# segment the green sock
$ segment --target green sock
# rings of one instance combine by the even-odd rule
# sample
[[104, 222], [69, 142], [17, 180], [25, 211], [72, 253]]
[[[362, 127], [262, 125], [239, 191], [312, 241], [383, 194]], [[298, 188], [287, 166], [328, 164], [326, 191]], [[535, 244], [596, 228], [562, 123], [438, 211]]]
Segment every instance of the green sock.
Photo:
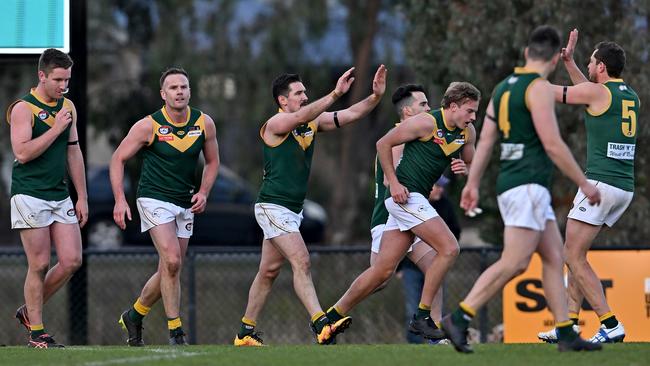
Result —
[[318, 334], [320, 334], [322, 330], [326, 325], [330, 324], [330, 320], [329, 319], [326, 315], [323, 315], [313, 322], [314, 327], [315, 327]]
[[606, 328], [610, 329], [615, 327], [618, 325], [618, 321], [614, 315], [611, 316], [601, 321], [601, 324], [605, 325]]
[[170, 337], [174, 337], [178, 335], [183, 335], [184, 333], [181, 326], [177, 328], [171, 329], [169, 331]]
[[558, 339], [562, 340], [571, 341], [572, 341], [579, 336], [578, 335], [573, 329], [573, 323], [571, 320], [566, 322], [557, 324], [556, 327], [558, 334]]
[[238, 333], [238, 337], [240, 340], [244, 338], [244, 337], [253, 333], [255, 328], [255, 326], [242, 322]]
[[40, 336], [47, 333], [46, 332], [45, 329], [42, 329], [38, 330], [31, 330], [31, 339], [36, 339]]
[[455, 324], [460, 326], [465, 329], [468, 328], [470, 323], [473, 318], [474, 317], [470, 314], [466, 312], [460, 307], [458, 307], [452, 314], [452, 320]]
[[569, 321], [570, 319], [573, 323], [573, 325], [580, 325], [578, 324], [579, 322], [579, 318], [570, 318]]
[[419, 307], [418, 308], [415, 315], [416, 320], [417, 319], [424, 319], [428, 317], [430, 317], [430, 309], [423, 309]]
[[345, 317], [339, 313], [335, 307], [336, 306], [333, 306], [329, 308], [326, 314], [327, 317], [330, 321], [335, 322]]
[[129, 310], [128, 315], [131, 321], [138, 323], [141, 323], [144, 317], [145, 316], [137, 312], [133, 307]]

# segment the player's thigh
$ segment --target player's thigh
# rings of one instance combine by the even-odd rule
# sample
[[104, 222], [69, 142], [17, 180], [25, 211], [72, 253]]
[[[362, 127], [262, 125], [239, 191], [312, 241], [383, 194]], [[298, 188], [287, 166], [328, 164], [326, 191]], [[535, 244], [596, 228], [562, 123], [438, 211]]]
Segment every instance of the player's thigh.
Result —
[[504, 230], [504, 246], [501, 257], [501, 260], [512, 266], [521, 266], [525, 267], [529, 262], [532, 255], [536, 250], [540, 242], [542, 233], [541, 231], [520, 227], [506, 226]]
[[80, 229], [78, 223], [63, 223], [55, 221], [50, 227], [52, 240], [53, 240], [59, 262], [63, 263], [68, 261], [73, 262], [81, 262], [82, 245]]
[[551, 262], [557, 264], [563, 263], [563, 246], [562, 237], [557, 224], [556, 220], [548, 220], [545, 229], [541, 235], [540, 242], [536, 250], [544, 262]]
[[413, 240], [413, 235], [408, 231], [400, 231], [398, 228], [393, 230], [384, 230], [382, 237], [380, 250], [373, 265], [373, 267], [387, 271], [394, 270], [406, 254]]
[[437, 216], [427, 220], [423, 223], [412, 228], [412, 232], [423, 241], [439, 253], [451, 254], [459, 250], [458, 243], [455, 237], [448, 227], [440, 217]]
[[420, 240], [412, 245], [412, 250], [406, 255], [424, 274], [430, 266], [437, 253], [434, 249], [427, 244]]
[[21, 241], [29, 264], [42, 264], [44, 263], [49, 264], [49, 260], [51, 251], [51, 241], [50, 226], [46, 227], [29, 229], [21, 229], [20, 233]]
[[267, 240], [288, 260], [292, 263], [309, 261], [309, 253], [302, 237], [299, 232], [287, 233]]
[[262, 250], [260, 262], [260, 272], [275, 272], [279, 271], [282, 265], [284, 264], [285, 258], [281, 252], [268, 240], [263, 240], [262, 246]]
[[586, 256], [587, 251], [589, 250], [595, 238], [600, 231], [602, 227], [601, 225], [594, 225], [586, 222], [571, 218], [567, 219], [565, 238], [565, 251], [568, 256]]
[[176, 224], [174, 220], [169, 222], [154, 226], [149, 229], [149, 232], [153, 242], [158, 252], [163, 258], [168, 257], [181, 257], [181, 246], [178, 238], [176, 235]]

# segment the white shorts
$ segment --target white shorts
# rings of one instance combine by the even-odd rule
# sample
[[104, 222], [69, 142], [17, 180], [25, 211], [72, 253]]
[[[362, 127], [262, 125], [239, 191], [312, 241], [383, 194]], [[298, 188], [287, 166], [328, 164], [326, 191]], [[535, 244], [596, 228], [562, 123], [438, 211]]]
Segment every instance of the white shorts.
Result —
[[538, 231], [543, 231], [548, 220], [556, 221], [554, 212], [551, 205], [551, 197], [548, 189], [538, 184], [525, 184], [510, 189], [497, 196], [498, 207], [505, 226], [528, 228]]
[[600, 226], [604, 224], [611, 228], [616, 223], [630, 204], [633, 197], [633, 192], [629, 192], [602, 182], [589, 179], [588, 181], [593, 184], [599, 189], [601, 196], [601, 203], [597, 206], [591, 206], [583, 192], [579, 189], [574, 199], [572, 208], [569, 212], [568, 217], [569, 218], [590, 224]]
[[150, 198], [144, 198], [142, 197], [137, 199], [136, 203], [141, 219], [141, 232], [145, 232], [156, 226], [175, 221], [176, 227], [176, 235], [180, 238], [190, 238], [193, 233], [193, 223], [194, 215], [189, 208], [183, 208], [174, 204]]
[[11, 197], [10, 201], [11, 211], [11, 229], [21, 229], [40, 228], [50, 226], [54, 221], [66, 224], [76, 224], [78, 221], [73, 203], [69, 197], [60, 201], [49, 201], [22, 194], [18, 194]]
[[285, 234], [298, 232], [303, 218], [302, 211], [298, 214], [280, 205], [269, 203], [257, 203], [255, 206], [255, 215], [257, 223], [261, 228], [264, 234], [264, 239], [271, 239]]
[[408, 201], [404, 204], [398, 204], [394, 202], [392, 197], [387, 198], [384, 202], [389, 214], [389, 216], [384, 229], [385, 231], [398, 229], [401, 231], [406, 231], [428, 220], [439, 216], [436, 211], [422, 194], [415, 192], [409, 193]]
[[[371, 250], [374, 253], [379, 253], [381, 246], [381, 239], [385, 228], [385, 224], [381, 224], [376, 226], [371, 229], [371, 235], [372, 239]], [[412, 244], [409, 248], [408, 252], [412, 251], [414, 246], [418, 243], [422, 241], [420, 238], [416, 236]]]

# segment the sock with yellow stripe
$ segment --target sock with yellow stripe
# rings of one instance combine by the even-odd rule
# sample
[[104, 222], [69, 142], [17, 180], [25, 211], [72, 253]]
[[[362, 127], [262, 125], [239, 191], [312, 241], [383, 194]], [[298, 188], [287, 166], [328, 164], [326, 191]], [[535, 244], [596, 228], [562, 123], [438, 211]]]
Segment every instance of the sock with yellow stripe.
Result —
[[475, 316], [476, 315], [476, 311], [468, 305], [463, 302], [459, 302], [459, 306], [452, 314], [452, 320], [455, 324], [460, 326], [465, 329], [468, 328], [470, 323]]
[[556, 327], [559, 341], [560, 340], [572, 341], [579, 336], [573, 329], [574, 324], [572, 320], [566, 320], [568, 321], [560, 322], [556, 323]]
[[421, 303], [420, 303], [417, 310], [416, 311], [415, 318], [418, 319], [422, 319], [426, 318], [430, 316], [431, 306]]
[[326, 315], [329, 320], [333, 322], [335, 322], [339, 320], [344, 318], [346, 316], [335, 306], [331, 306], [327, 311]]
[[31, 325], [30, 327], [30, 331], [31, 339], [36, 339], [40, 336], [44, 334], [46, 334], [44, 327], [45, 326], [42, 323], [40, 324]]
[[170, 335], [170, 337], [173, 337], [180, 334], [183, 334], [182, 327], [182, 323], [180, 317], [175, 317], [177, 318], [168, 318], [167, 322]]
[[241, 321], [242, 321], [238, 335], [238, 338], [241, 339], [253, 333], [256, 325], [256, 321], [243, 317]]
[[570, 321], [572, 321], [574, 325], [579, 325], [579, 317], [578, 313], [575, 313], [569, 312], [568, 316]]
[[615, 327], [618, 325], [618, 321], [613, 312], [609, 312], [599, 317], [600, 323], [604, 325], [606, 328], [610, 329]]
[[141, 323], [144, 317], [150, 312], [151, 308], [142, 304], [140, 298], [138, 298], [128, 313], [129, 318], [134, 322], [139, 323]]
[[323, 311], [319, 311], [311, 317], [311, 320], [314, 327], [318, 335], [319, 334], [320, 334], [322, 330], [326, 325], [330, 324], [330, 321]]

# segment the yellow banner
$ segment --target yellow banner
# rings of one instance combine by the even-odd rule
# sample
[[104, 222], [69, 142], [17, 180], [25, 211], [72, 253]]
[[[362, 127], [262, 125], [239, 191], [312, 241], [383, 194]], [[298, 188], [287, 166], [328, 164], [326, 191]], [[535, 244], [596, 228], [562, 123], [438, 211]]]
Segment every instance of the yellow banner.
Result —
[[[600, 279], [609, 305], [616, 316], [624, 325], [626, 333], [625, 342], [650, 342], [650, 250], [599, 250], [589, 252], [587, 256], [589, 262]], [[535, 253], [526, 272], [510, 281], [503, 290], [503, 319], [505, 343], [521, 343], [538, 342], [537, 333], [551, 329], [554, 325], [554, 319], [546, 304], [541, 279], [541, 260]], [[587, 339], [594, 335], [600, 326], [598, 317], [585, 302], [580, 313], [580, 324], [582, 336]]]

